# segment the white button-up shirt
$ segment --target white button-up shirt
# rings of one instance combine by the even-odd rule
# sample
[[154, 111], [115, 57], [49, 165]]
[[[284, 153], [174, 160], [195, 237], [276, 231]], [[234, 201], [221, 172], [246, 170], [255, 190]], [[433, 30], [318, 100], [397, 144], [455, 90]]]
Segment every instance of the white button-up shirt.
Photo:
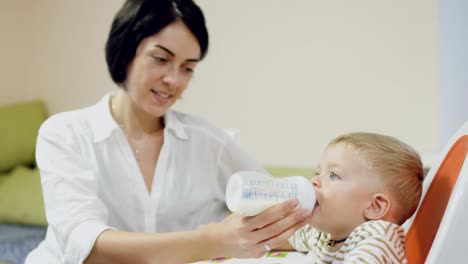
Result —
[[82, 263], [90, 252], [98, 235], [107, 228], [138, 232], [167, 232], [193, 229], [201, 224], [221, 220], [230, 213], [225, 204], [225, 189], [229, 176], [240, 170], [252, 170], [263, 171], [262, 167], [241, 149], [237, 143], [222, 130], [197, 117], [169, 110], [165, 116], [164, 142], [161, 149], [152, 184], [149, 194], [130, 146], [123, 132], [112, 117], [109, 106], [110, 93], [96, 105], [83, 109], [57, 114], [49, 118], [40, 129], [37, 142], [36, 159], [40, 171], [47, 218], [49, 224], [45, 240], [28, 256], [26, 263]]

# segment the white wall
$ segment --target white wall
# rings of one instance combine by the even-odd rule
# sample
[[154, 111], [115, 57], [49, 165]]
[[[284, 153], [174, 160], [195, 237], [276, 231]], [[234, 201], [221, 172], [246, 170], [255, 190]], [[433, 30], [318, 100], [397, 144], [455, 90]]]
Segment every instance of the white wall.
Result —
[[0, 104], [19, 101], [26, 97], [24, 89], [27, 85], [27, 80], [31, 72], [29, 65], [31, 61], [30, 56], [35, 54], [37, 50], [35, 46], [30, 42], [34, 39], [30, 29], [31, 20], [29, 16], [31, 13], [28, 3], [19, 1], [2, 1], [0, 4], [0, 91]]
[[441, 148], [448, 142], [451, 137], [464, 123], [468, 121], [468, 21], [468, 1], [464, 0], [442, 0], [439, 2], [440, 12], [440, 100], [440, 135], [439, 144]]
[[8, 69], [7, 71], [1, 70], [2, 81], [6, 77], [7, 84], [2, 86], [0, 103], [21, 101], [39, 97], [45, 100], [51, 113], [62, 111], [84, 106], [92, 103], [114, 86], [108, 76], [104, 55], [104, 45], [114, 12], [118, 9], [123, 1], [111, 0], [82, 0], [78, 1], [68, 0], [61, 1], [53, 0], [21, 0], [19, 1], [0, 1], [1, 32], [3, 37], [7, 40], [7, 46], [1, 48], [2, 55], [7, 55], [7, 60], [0, 61], [0, 69]]
[[[241, 143], [262, 162], [270, 164], [310, 166], [316, 162], [324, 145], [337, 134], [358, 130], [374, 131], [394, 135], [406, 141], [424, 153], [437, 151], [438, 75], [438, 33], [436, 0], [398, 0], [388, 1], [358, 0], [352, 1], [284, 0], [198, 0], [205, 12], [211, 36], [211, 44], [208, 56], [200, 66], [187, 93], [176, 109], [202, 115], [221, 127], [235, 127], [241, 129]], [[51, 113], [92, 104], [113, 87], [105, 66], [103, 49], [112, 17], [123, 0], [65, 0], [61, 1], [47, 0], [36, 1], [30, 0], [28, 6], [24, 2], [4, 1], [0, 4], [1, 22], [24, 21], [23, 25], [14, 23], [10, 32], [5, 25], [0, 26], [1, 34], [11, 38], [7, 48], [2, 50], [8, 59], [0, 62], [2, 77], [6, 83], [1, 89], [0, 103], [10, 102], [37, 97], [44, 98]], [[23, 28], [31, 33], [25, 37], [25, 42], [16, 37]], [[10, 5], [11, 11], [3, 8]]]

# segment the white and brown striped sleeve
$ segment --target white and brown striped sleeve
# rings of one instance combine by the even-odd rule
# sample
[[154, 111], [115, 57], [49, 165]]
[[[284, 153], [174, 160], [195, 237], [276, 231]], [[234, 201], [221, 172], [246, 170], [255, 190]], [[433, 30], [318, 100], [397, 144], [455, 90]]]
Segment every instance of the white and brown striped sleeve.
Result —
[[404, 230], [400, 226], [390, 223], [382, 221], [367, 222], [360, 231], [354, 235], [361, 238], [351, 251], [347, 252], [343, 263], [370, 263], [374, 264], [399, 263], [407, 263], [405, 256], [404, 236]]
[[295, 250], [303, 252], [306, 252], [311, 250], [311, 245], [315, 244], [313, 240], [314, 240], [316, 236], [318, 231], [314, 228], [309, 225], [305, 225], [305, 226], [296, 231], [288, 240], [290, 244]]

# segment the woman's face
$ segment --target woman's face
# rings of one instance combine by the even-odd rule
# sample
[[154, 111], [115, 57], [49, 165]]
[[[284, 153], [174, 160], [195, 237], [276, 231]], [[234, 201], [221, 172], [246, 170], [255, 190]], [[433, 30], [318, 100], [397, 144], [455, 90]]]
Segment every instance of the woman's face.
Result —
[[127, 70], [127, 77], [124, 83], [126, 89], [133, 104], [148, 114], [154, 117], [162, 117], [166, 112], [177, 100], [185, 90], [193, 74], [195, 68], [200, 57], [200, 47], [198, 41], [188, 28], [181, 22], [176, 22], [167, 26], [157, 33], [142, 40], [137, 48], [136, 53]]

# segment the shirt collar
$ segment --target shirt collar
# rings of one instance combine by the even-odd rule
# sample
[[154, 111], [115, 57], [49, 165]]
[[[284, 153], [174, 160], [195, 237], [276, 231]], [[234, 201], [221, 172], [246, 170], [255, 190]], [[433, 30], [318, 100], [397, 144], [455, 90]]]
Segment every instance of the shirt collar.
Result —
[[114, 120], [110, 111], [110, 99], [114, 92], [110, 92], [103, 97], [97, 104], [93, 106], [90, 115], [90, 125], [92, 133], [93, 133], [94, 141], [98, 142], [103, 140], [110, 136], [113, 131], [119, 128], [119, 127], [115, 120]]
[[180, 139], [185, 140], [189, 139], [189, 138], [184, 125], [179, 118], [178, 113], [172, 110], [168, 110], [165, 115], [164, 118], [165, 123], [165, 127], [168, 131], [172, 131], [176, 137]]
[[[91, 122], [91, 129], [94, 137], [94, 141], [97, 142], [104, 140], [111, 135], [113, 131], [119, 128], [119, 126], [112, 116], [110, 108], [110, 98], [116, 93], [110, 92], [103, 97], [92, 109], [90, 118]], [[183, 124], [175, 111], [168, 110], [164, 117], [165, 124], [165, 128], [168, 132], [172, 132], [177, 138], [185, 140], [188, 139], [188, 135], [186, 132]]]

